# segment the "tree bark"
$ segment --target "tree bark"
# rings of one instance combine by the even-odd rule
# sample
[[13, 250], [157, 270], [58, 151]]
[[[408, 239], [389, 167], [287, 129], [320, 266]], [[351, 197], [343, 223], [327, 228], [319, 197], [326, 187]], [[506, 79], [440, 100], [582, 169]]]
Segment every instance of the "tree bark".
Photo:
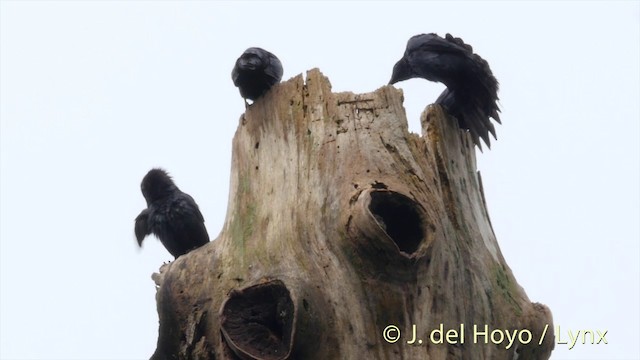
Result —
[[218, 239], [173, 261], [155, 275], [160, 323], [158, 345], [152, 359], [548, 359], [554, 344], [551, 313], [546, 306], [530, 302], [501, 255], [487, 212], [480, 175], [476, 170], [475, 151], [468, 135], [436, 105], [428, 106], [421, 118], [423, 137], [408, 132], [402, 92], [388, 85], [368, 94], [332, 93], [329, 81], [316, 69], [307, 72], [306, 84], [301, 75], [276, 86], [247, 109], [234, 136], [230, 191], [226, 221]]

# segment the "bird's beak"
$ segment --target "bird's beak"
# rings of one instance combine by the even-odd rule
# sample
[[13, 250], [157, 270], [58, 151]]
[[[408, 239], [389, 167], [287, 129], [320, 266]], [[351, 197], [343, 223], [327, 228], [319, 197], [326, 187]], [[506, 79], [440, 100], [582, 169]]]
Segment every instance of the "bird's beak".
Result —
[[391, 85], [396, 83], [397, 82], [398, 82], [398, 75], [396, 70], [398, 67], [396, 63], [396, 66], [394, 66], [393, 72], [391, 77], [388, 83], [388, 85]]
[[394, 65], [392, 75], [389, 81], [388, 85], [390, 85], [394, 84], [399, 81], [401, 71], [404, 66], [403, 65], [403, 59], [399, 61]]
[[407, 62], [404, 57], [398, 61], [394, 66], [391, 78], [388, 84], [391, 85], [401, 81], [409, 79], [411, 76], [411, 72]]

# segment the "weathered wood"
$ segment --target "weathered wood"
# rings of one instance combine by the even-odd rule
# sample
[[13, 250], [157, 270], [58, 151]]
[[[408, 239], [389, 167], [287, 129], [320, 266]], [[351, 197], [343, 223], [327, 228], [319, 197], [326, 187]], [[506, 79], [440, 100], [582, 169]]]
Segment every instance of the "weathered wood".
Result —
[[[547, 359], [554, 345], [551, 312], [543, 305], [531, 303], [504, 260], [492, 229], [470, 140], [438, 106], [429, 106], [422, 116], [423, 137], [408, 132], [402, 92], [388, 85], [368, 94], [332, 93], [328, 80], [317, 70], [310, 70], [304, 83], [302, 75], [280, 84], [256, 101], [243, 115], [234, 138], [229, 201], [225, 225], [217, 240], [180, 258], [164, 268], [156, 278], [159, 287], [157, 297], [160, 328], [155, 359], [286, 359], [517, 359]], [[507, 332], [530, 330], [532, 337], [529, 344], [503, 342], [493, 345], [490, 332], [497, 329]], [[443, 330], [457, 329], [460, 334], [438, 345], [428, 335], [442, 325]], [[384, 339], [383, 331], [396, 336], [395, 325], [402, 335], [394, 344]], [[488, 325], [487, 345], [483, 337], [474, 337], [474, 324], [483, 332]], [[421, 343], [410, 344], [413, 323]], [[549, 325], [541, 346], [539, 342], [545, 326]]]

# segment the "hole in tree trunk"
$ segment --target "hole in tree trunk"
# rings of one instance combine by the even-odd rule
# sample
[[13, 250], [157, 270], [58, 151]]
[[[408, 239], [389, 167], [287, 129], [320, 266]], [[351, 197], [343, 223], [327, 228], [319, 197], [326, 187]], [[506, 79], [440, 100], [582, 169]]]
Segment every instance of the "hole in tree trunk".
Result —
[[238, 291], [232, 292], [223, 306], [221, 323], [222, 333], [228, 346], [242, 359], [253, 359], [268, 360], [285, 359], [289, 356], [292, 346], [293, 320], [294, 306], [288, 290], [281, 281], [277, 280], [257, 285]]
[[371, 198], [369, 209], [376, 220], [389, 236], [395, 243], [400, 251], [409, 254], [415, 253], [424, 237], [423, 226], [421, 217], [418, 211], [418, 204], [414, 201], [407, 197], [398, 193], [390, 191], [374, 191], [370, 193]]

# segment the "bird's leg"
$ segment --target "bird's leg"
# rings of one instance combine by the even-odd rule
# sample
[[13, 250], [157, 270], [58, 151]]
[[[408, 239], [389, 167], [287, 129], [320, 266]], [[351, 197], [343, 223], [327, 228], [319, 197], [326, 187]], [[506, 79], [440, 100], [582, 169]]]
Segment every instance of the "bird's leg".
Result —
[[249, 105], [245, 97], [244, 99], [245, 109], [246, 111], [249, 107]]

